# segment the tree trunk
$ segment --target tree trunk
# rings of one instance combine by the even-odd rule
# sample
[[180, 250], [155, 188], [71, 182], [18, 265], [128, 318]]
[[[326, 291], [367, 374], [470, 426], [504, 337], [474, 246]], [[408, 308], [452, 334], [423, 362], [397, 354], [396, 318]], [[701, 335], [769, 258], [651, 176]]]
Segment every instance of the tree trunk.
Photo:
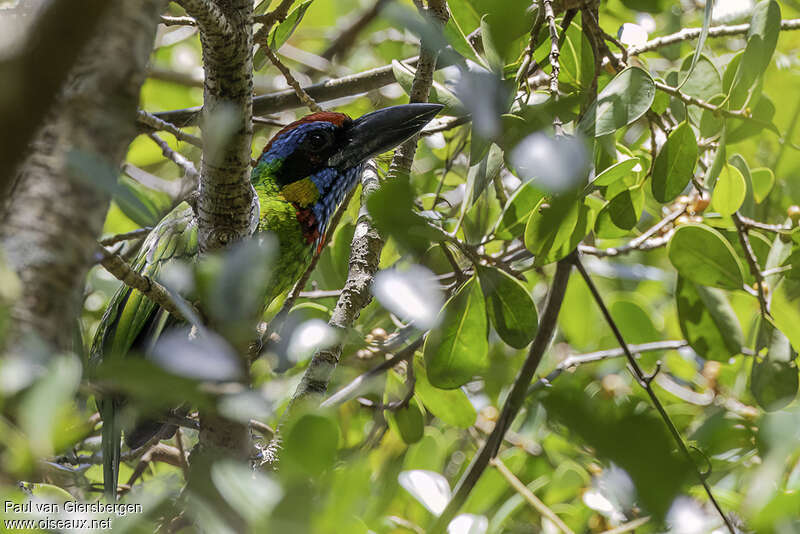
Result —
[[110, 180], [116, 180], [116, 172], [136, 131], [135, 126], [140, 89], [145, 77], [145, 68], [152, 49], [156, 26], [165, 3], [161, 0], [115, 0], [72, 72], [54, 108], [34, 139], [30, 153], [20, 166], [7, 206], [2, 229], [2, 243], [8, 262], [18, 274], [23, 286], [22, 295], [12, 308], [11, 350], [27, 333], [34, 333], [57, 349], [69, 348], [84, 279], [93, 262], [93, 256], [109, 203], [108, 187], [97, 187], [99, 170], [107, 167]]

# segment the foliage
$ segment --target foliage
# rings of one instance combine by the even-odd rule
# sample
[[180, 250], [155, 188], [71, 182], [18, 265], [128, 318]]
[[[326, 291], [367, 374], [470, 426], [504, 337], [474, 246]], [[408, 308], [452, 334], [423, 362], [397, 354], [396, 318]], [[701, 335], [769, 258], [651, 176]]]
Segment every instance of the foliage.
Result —
[[[122, 467], [121, 482], [136, 481], [121, 501], [141, 504], [144, 512], [114, 517], [113, 528], [148, 532], [177, 514], [211, 532], [424, 532], [436, 522], [497, 418], [534, 338], [556, 264], [579, 252], [615, 322], [665, 409], [661, 414], [627, 364], [588, 286], [576, 273], [569, 280], [553, 341], [538, 368], [539, 384], [531, 388], [497, 456], [528, 491], [523, 491], [495, 464], [482, 473], [448, 532], [599, 532], [639, 520], [638, 532], [724, 532], [726, 527], [701, 484], [706, 482], [725, 514], [743, 532], [800, 532], [800, 410], [797, 403], [800, 308], [800, 139], [796, 132], [799, 34], [781, 30], [781, 21], [800, 16], [796, 3], [765, 0], [739, 14], [677, 1], [607, 0], [598, 9], [599, 32], [587, 7], [571, 21], [556, 11], [558, 76], [552, 79], [554, 54], [544, 3], [528, 1], [449, 0], [450, 19], [438, 41], [450, 44], [430, 97], [447, 107], [421, 139], [410, 180], [386, 181], [364, 206], [385, 239], [372, 301], [348, 332], [334, 334], [326, 325], [347, 277], [351, 241], [358, 232], [360, 195], [354, 195], [280, 335], [250, 367], [251, 389], [227, 387], [223, 375], [237, 376], [237, 355], [225, 339], [244, 336], [240, 308], [254, 293], [247, 284], [260, 276], [245, 248], [164, 274], [160, 282], [183, 293], [194, 288], [220, 328], [187, 342], [183, 332], [147, 359], [120, 362], [103, 382], [151, 409], [188, 401], [192, 409], [213, 407], [230, 420], [261, 422], [262, 446], [272, 437], [262, 426], [280, 424], [283, 443], [277, 470], [259, 470], [224, 458], [211, 465], [208, 478], [185, 488], [184, 454], [198, 442], [193, 427]], [[0, 359], [0, 499], [22, 503], [28, 493], [48, 500], [99, 499], [99, 427], [84, 355], [117, 282], [99, 266], [88, 276], [79, 330], [84, 352], [54, 354], [33, 339], [26, 354]], [[399, 83], [323, 105], [355, 116], [407, 100], [416, 71], [403, 60], [419, 53], [418, 36], [436, 32], [406, 1], [382, 10], [333, 61], [323, 51], [372, 2], [300, 0], [267, 39], [303, 84], [387, 65]], [[149, 138], [140, 135], [131, 145], [119, 185], [104, 183], [115, 196], [103, 231], [111, 236], [156, 223], [175, 203], [166, 185], [186, 178]], [[164, 26], [158, 37], [140, 107], [153, 112], [201, 105], [202, 93], [194, 80], [202, 66], [199, 37], [193, 26]], [[303, 403], [284, 420], [288, 401], [315, 350], [342, 342], [342, 359], [327, 389], [331, 394], [365, 374], [358, 389], [320, 409]], [[305, 114], [299, 110], [278, 112], [255, 125], [252, 152], [255, 158], [277, 127]], [[256, 94], [284, 90], [284, 80], [256, 50]], [[16, 294], [14, 274], [0, 269], [0, 327]], [[662, 42], [630, 41], [632, 23], [652, 40], [695, 26], [695, 36]], [[171, 148], [199, 163], [200, 150], [163, 132]], [[749, 31], [725, 35], [714, 27], [748, 22]], [[671, 420], [692, 456], [684, 456], [664, 418]], [[410, 345], [404, 361], [386, 370], [385, 360]], [[135, 169], [161, 178], [143, 185]], [[268, 323], [281, 307], [275, 301], [263, 319]], [[225, 502], [207, 501], [209, 487]], [[611, 37], [625, 23], [621, 44]], [[128, 240], [123, 255], [139, 245]]]

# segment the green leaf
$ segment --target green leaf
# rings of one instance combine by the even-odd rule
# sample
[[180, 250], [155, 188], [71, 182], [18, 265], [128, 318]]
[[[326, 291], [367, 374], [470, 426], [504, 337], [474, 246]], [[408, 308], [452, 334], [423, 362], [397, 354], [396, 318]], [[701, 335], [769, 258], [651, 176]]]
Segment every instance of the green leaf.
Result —
[[445, 389], [457, 388], [471, 380], [475, 376], [480, 375], [488, 366], [488, 351], [486, 306], [482, 290], [476, 278], [472, 277], [455, 295], [448, 300], [440, 313], [440, 326], [429, 333], [426, 339], [423, 352], [429, 380], [433, 386]]
[[624, 190], [608, 201], [598, 214], [594, 229], [600, 238], [612, 238], [625, 236], [634, 228], [640, 219], [644, 204], [644, 193], [641, 186], [635, 186]]
[[[421, 440], [424, 434], [424, 412], [413, 395], [405, 406], [386, 412], [389, 427], [400, 436], [405, 443], [412, 444]], [[383, 398], [384, 404], [401, 401], [407, 396], [409, 387], [396, 371], [392, 370], [387, 373], [386, 386]]]
[[538, 266], [545, 265], [559, 260], [567, 256], [590, 231], [594, 222], [594, 212], [581, 200], [568, 195], [554, 198], [548, 203], [543, 200], [531, 214], [525, 230], [524, 241], [526, 246], [534, 255], [534, 264]]
[[783, 262], [782, 266], [787, 266], [791, 269], [784, 273], [786, 277], [792, 279], [800, 279], [800, 249], [794, 249], [787, 259]]
[[668, 246], [668, 256], [673, 265], [678, 271], [680, 275], [698, 284], [726, 289], [741, 289], [744, 282], [742, 266], [732, 247], [718, 231], [701, 224], [687, 224], [679, 227], [674, 233]]
[[[306, 0], [290, 12], [285, 20], [272, 29], [267, 39], [268, 45], [273, 52], [277, 52], [288, 40], [297, 28], [305, 15], [313, 0]], [[266, 53], [262, 50], [260, 45], [253, 58], [253, 66], [254, 70], [260, 70], [264, 66], [268, 59]]]
[[773, 188], [775, 181], [775, 177], [773, 171], [768, 168], [756, 168], [751, 170], [751, 176], [754, 198], [757, 203], [761, 203], [767, 196]]
[[452, 47], [457, 52], [462, 56], [488, 69], [488, 64], [480, 57], [466, 37], [456, 18], [451, 16], [445, 26], [443, 31], [445, 37]]
[[751, 59], [757, 60], [756, 67], [759, 72], [764, 72], [768, 67], [776, 47], [781, 28], [781, 12], [779, 4], [774, 0], [763, 0], [754, 7], [747, 36], [748, 44], [752, 41], [757, 41], [759, 44], [758, 48], [759, 54]]
[[750, 390], [758, 403], [765, 411], [776, 411], [785, 407], [793, 401], [797, 394], [798, 388], [798, 368], [794, 361], [787, 362], [766, 358], [754, 361], [750, 378]]
[[475, 422], [477, 415], [475, 409], [462, 389], [453, 389], [445, 390], [437, 388], [431, 385], [428, 379], [422, 358], [414, 358], [414, 365], [416, 380], [415, 389], [416, 393], [428, 411], [443, 422], [454, 427], [465, 429], [471, 427]]
[[297, 28], [305, 15], [313, 0], [307, 0], [293, 9], [288, 15], [286, 19], [275, 27], [271, 32], [268, 39], [269, 46], [276, 53], [284, 43], [285, 44]]
[[311, 476], [319, 476], [335, 462], [339, 440], [339, 431], [337, 426], [330, 418], [311, 413], [303, 415], [295, 421], [285, 435], [283, 446], [282, 460], [299, 470]]
[[[704, 138], [714, 138], [721, 134], [723, 128], [725, 123], [725, 117], [720, 113], [716, 113], [706, 109], [702, 109], [701, 117], [699, 123], [699, 128], [700, 136]], [[715, 106], [721, 106], [724, 110], [725, 95], [720, 93], [712, 96], [708, 99], [709, 103]], [[690, 115], [692, 114], [691, 110]]]
[[628, 158], [610, 166], [601, 172], [589, 185], [592, 187], [601, 187], [608, 186], [617, 181], [629, 175], [640, 161], [638, 158]]
[[638, 67], [629, 67], [622, 71], [604, 87], [579, 124], [579, 129], [591, 137], [598, 137], [612, 133], [638, 119], [650, 108], [655, 96], [655, 85], [650, 74]]
[[462, 213], [472, 206], [480, 195], [491, 182], [498, 177], [503, 165], [503, 151], [500, 147], [493, 143], [490, 147], [488, 152], [479, 162], [475, 163], [471, 162], [468, 172], [466, 188], [466, 199], [462, 204]]
[[560, 81], [578, 88], [587, 88], [592, 81], [594, 76], [594, 59], [591, 46], [584, 33], [578, 25], [573, 23], [569, 27], [566, 32], [564, 42], [560, 49]]
[[523, 183], [509, 200], [498, 222], [495, 232], [496, 237], [500, 239], [511, 239], [521, 234], [524, 230], [531, 213], [536, 207], [543, 197], [544, 193], [534, 187], [532, 180]]
[[729, 216], [738, 210], [744, 201], [746, 194], [746, 185], [744, 177], [741, 172], [737, 168], [730, 164], [725, 164], [723, 167], [713, 191], [712, 200], [713, 208], [723, 216]]
[[617, 296], [609, 306], [609, 312], [620, 330], [625, 340], [629, 343], [646, 343], [656, 341], [663, 338], [655, 326], [651, 318], [652, 313], [647, 310], [646, 302], [642, 299], [634, 299], [635, 294], [630, 296]]
[[652, 185], [653, 196], [661, 203], [670, 202], [682, 192], [693, 176], [694, 170], [698, 155], [698, 147], [694, 132], [688, 122], [683, 122], [671, 132], [666, 142], [656, 157], [653, 168]]
[[622, 4], [631, 10], [652, 13], [662, 13], [665, 8], [664, 4], [664, 0], [622, 0]]
[[501, 339], [509, 345], [515, 348], [523, 348], [531, 342], [538, 328], [538, 316], [533, 300], [528, 291], [522, 283], [507, 273], [498, 269], [480, 266], [477, 272], [486, 302], [486, 308], [491, 322]]
[[449, 0], [448, 7], [451, 13], [452, 18], [457, 21], [458, 25], [462, 29], [468, 34], [480, 26], [480, 12], [476, 10], [471, 1], [472, 0]]
[[675, 293], [677, 306], [679, 324], [684, 337], [696, 353], [703, 358], [717, 361], [726, 362], [733, 356], [740, 353], [745, 340], [738, 320], [723, 291], [696, 284], [679, 276]]
[[283, 491], [280, 485], [261, 471], [252, 469], [244, 462], [239, 463], [230, 459], [222, 459], [211, 466], [210, 476], [216, 488], [228, 504], [250, 523], [267, 520], [271, 511], [283, 496]]
[[[704, 101], [709, 101], [716, 95], [722, 93], [722, 84], [720, 75], [717, 69], [710, 59], [703, 55], [701, 55], [696, 65], [690, 65], [690, 59], [688, 56], [684, 61], [681, 68], [681, 74], [685, 73], [690, 67], [693, 69], [691, 74], [685, 77], [685, 81], [681, 91], [686, 94], [697, 98]], [[691, 121], [696, 125], [700, 124], [704, 109], [694, 106], [688, 106], [687, 109]]]
[[496, 71], [501, 71], [504, 64], [502, 56], [495, 45], [496, 40], [494, 35], [494, 31], [489, 23], [489, 18], [484, 15], [480, 21], [480, 27], [484, 52], [487, 60], [492, 69]]
[[403, 441], [409, 445], [417, 442], [421, 440], [424, 434], [424, 413], [415, 398], [412, 397], [406, 406], [388, 412], [387, 422], [392, 429], [397, 432]]
[[719, 140], [719, 145], [714, 154], [714, 157], [711, 164], [707, 170], [704, 179], [704, 184], [706, 188], [713, 189], [720, 173], [727, 160], [726, 146], [727, 138], [727, 132], [723, 123], [722, 131]]

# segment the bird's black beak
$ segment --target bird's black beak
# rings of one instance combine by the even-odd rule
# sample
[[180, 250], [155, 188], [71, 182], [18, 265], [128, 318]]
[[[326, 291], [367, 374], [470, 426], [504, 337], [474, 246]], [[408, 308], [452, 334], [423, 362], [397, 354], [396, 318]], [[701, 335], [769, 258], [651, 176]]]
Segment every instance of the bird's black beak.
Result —
[[343, 169], [353, 167], [379, 154], [388, 151], [419, 132], [444, 107], [440, 104], [420, 103], [415, 103], [384, 108], [364, 115], [353, 121], [344, 133], [344, 138], [339, 150], [328, 159], [328, 166]]

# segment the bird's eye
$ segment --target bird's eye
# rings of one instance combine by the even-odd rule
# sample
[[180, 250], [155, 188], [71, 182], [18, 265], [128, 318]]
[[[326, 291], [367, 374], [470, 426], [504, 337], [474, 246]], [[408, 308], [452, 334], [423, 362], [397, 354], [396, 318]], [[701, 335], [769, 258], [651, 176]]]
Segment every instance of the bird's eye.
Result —
[[311, 132], [306, 138], [305, 143], [307, 147], [314, 151], [318, 151], [322, 150], [326, 148], [330, 145], [331, 140], [330, 136], [325, 133], [319, 132]]

